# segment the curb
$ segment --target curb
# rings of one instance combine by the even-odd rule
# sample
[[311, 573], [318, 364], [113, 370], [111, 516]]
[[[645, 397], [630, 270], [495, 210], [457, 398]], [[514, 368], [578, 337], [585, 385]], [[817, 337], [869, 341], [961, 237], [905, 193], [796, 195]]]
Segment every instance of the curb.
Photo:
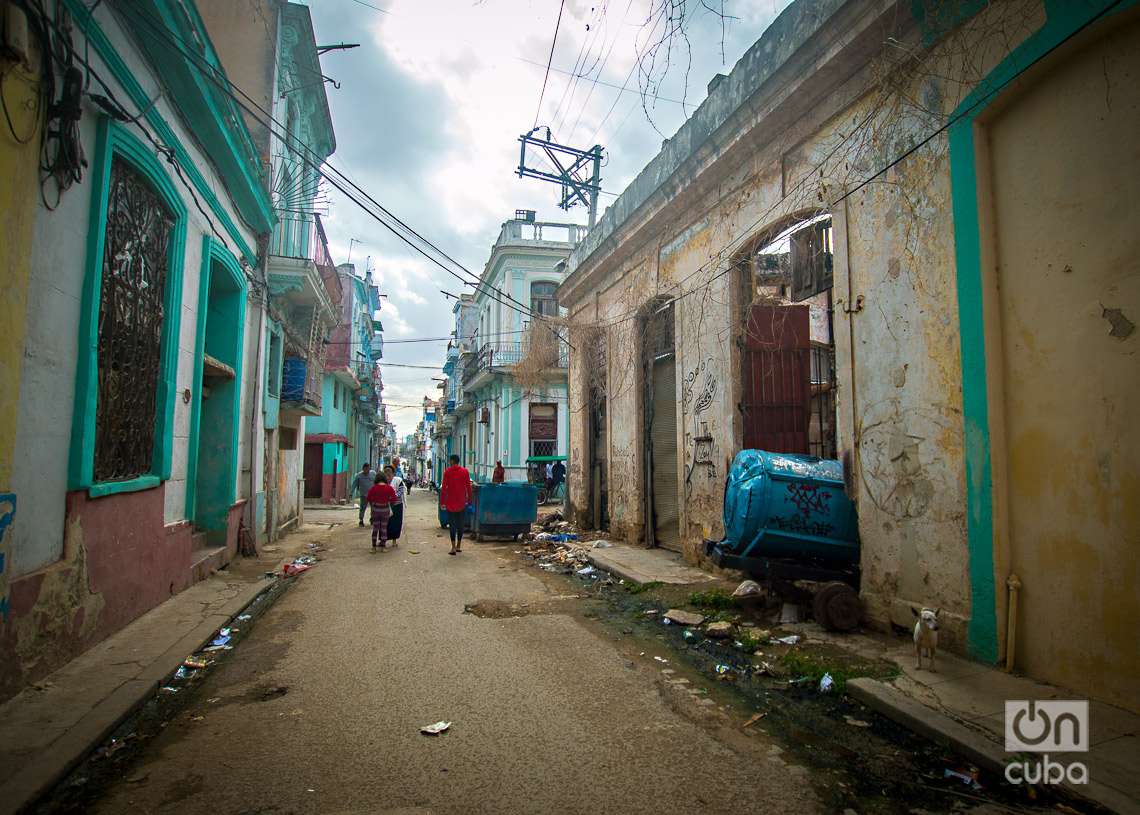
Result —
[[[871, 709], [922, 736], [958, 753], [980, 768], [1004, 777], [1006, 765], [1011, 756], [997, 743], [942, 713], [924, 705], [877, 679], [857, 678], [846, 682], [846, 690], [848, 694]], [[1123, 813], [1139, 811], [1135, 803], [1113, 788], [1091, 781], [1079, 787], [1066, 783], [1052, 787], [1057, 793]]]
[[201, 624], [182, 637], [133, 678], [125, 682], [76, 722], [41, 754], [27, 764], [18, 774], [0, 787], [0, 815], [7, 815], [26, 811], [72, 771], [124, 721], [145, 704], [156, 692], [161, 682], [181, 665], [187, 654], [196, 652], [210, 641], [217, 630], [231, 622], [262, 595], [271, 593], [280, 581], [251, 583], [248, 590], [240, 593], [219, 610], [206, 617]]

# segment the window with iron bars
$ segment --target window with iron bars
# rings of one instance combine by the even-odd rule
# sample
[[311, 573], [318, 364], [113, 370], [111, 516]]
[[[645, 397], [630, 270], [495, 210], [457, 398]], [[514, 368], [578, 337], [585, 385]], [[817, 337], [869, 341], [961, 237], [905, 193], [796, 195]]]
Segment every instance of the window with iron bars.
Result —
[[160, 374], [165, 293], [174, 217], [153, 188], [130, 164], [116, 157], [111, 164], [100, 293], [97, 348], [98, 380], [93, 471], [94, 480], [102, 482], [131, 479], [152, 471], [154, 455], [158, 383]]

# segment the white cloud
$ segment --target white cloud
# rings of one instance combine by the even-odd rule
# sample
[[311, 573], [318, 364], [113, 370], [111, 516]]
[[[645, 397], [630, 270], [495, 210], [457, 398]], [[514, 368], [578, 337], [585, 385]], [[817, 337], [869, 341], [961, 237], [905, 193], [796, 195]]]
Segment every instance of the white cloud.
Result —
[[[518, 137], [532, 127], [559, 4], [510, 0], [436, 0], [377, 0], [392, 13], [386, 15], [346, 0], [328, 1], [311, 6], [318, 40], [363, 42], [361, 48], [325, 55], [321, 67], [342, 84], [340, 90], [327, 86], [339, 146], [331, 161], [390, 210], [478, 276], [501, 224], [518, 208], [536, 209], [541, 219], [586, 222], [581, 207], [566, 213], [555, 208], [559, 190], [552, 185], [517, 177]], [[634, 64], [638, 37], [644, 42], [649, 0], [608, 3], [568, 0], [538, 123], [552, 125], [556, 140], [584, 147], [598, 126], [597, 141], [608, 148], [603, 187], [618, 193], [660, 149], [661, 132], [671, 135], [686, 117], [677, 103], [647, 100], [655, 127], [646, 120], [639, 97], [593, 81], [622, 85]], [[347, 258], [350, 242], [354, 263], [370, 262], [385, 298], [380, 315], [389, 339], [441, 336], [452, 329], [451, 302], [442, 293], [472, 290], [406, 246], [335, 189], [326, 227], [335, 259]], [[689, 0], [693, 63], [688, 78], [688, 114], [704, 99], [706, 83], [715, 72], [727, 72], [789, 0], [727, 0], [724, 10], [738, 19], [727, 22], [722, 65], [720, 20]], [[431, 371], [386, 367], [386, 402], [418, 405], [425, 394], [437, 398]], [[410, 343], [385, 346], [385, 361], [442, 366], [446, 343]], [[686, 92], [682, 63], [678, 62], [657, 93], [677, 100]], [[420, 409], [392, 409], [402, 437], [413, 430]], [[563, 72], [572, 70], [580, 53], [592, 76], [577, 80]], [[602, 196], [602, 210], [614, 199]]]

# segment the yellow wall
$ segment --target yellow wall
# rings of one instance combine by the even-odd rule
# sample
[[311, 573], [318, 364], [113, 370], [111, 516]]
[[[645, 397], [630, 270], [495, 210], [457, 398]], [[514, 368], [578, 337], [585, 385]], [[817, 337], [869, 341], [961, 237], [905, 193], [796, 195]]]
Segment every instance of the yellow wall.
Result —
[[1003, 104], [985, 124], [992, 204], [990, 237], [998, 304], [990, 313], [1000, 344], [1002, 407], [994, 418], [1005, 425], [994, 440], [1003, 439], [1009, 539], [1003, 559], [1023, 583], [1015, 654], [1018, 670], [1133, 709], [1140, 663], [1135, 625], [1140, 613], [1137, 552], [1140, 545], [1140, 432], [1135, 416], [1140, 397], [1140, 332], [1118, 321], [1113, 337], [1114, 308], [1133, 324], [1140, 323], [1140, 235], [1134, 217], [1140, 202], [1140, 92], [1140, 20], [1113, 27], [1104, 38], [1069, 51], [1026, 83], [1025, 90]]
[[0, 62], [0, 79], [4, 100], [13, 124], [0, 123], [0, 290], [0, 389], [0, 623], [7, 619], [9, 575], [11, 560], [12, 525], [18, 520], [18, 496], [12, 497], [12, 468], [16, 437], [33, 232], [39, 192], [37, 182], [39, 138], [36, 76], [21, 65]]
[[24, 332], [34, 221], [39, 192], [37, 185], [37, 157], [39, 144], [34, 77], [21, 67], [4, 63], [3, 93], [18, 136], [30, 143], [20, 145], [5, 122], [0, 121], [0, 187], [0, 233], [4, 249], [0, 254], [0, 340], [0, 492], [8, 492], [11, 483], [12, 459], [16, 432], [21, 366], [24, 349]]

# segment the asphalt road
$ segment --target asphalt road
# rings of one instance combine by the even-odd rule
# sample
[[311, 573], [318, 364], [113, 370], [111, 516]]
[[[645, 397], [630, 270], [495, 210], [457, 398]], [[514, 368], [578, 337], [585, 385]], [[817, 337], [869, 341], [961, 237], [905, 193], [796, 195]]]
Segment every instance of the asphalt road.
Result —
[[[709, 700], [690, 692], [693, 684], [638, 651], [644, 645], [608, 634], [572, 600], [557, 596], [567, 588], [520, 564], [512, 545], [467, 542], [461, 555], [448, 557], [447, 537], [436, 525], [434, 495], [414, 493], [399, 549], [374, 555], [352, 512], [328, 513], [347, 524], [336, 529], [325, 558], [269, 609], [232, 653], [197, 689], [189, 707], [172, 721], [121, 781], [109, 787], [95, 812], [259, 813], [548, 812], [810, 812], [820, 809], [805, 769], [793, 765], [763, 734], [745, 730]], [[480, 601], [526, 604], [537, 613], [501, 620], [464, 613], [465, 606]], [[436, 737], [421, 735], [420, 727], [441, 720], [452, 721], [451, 731]]]

